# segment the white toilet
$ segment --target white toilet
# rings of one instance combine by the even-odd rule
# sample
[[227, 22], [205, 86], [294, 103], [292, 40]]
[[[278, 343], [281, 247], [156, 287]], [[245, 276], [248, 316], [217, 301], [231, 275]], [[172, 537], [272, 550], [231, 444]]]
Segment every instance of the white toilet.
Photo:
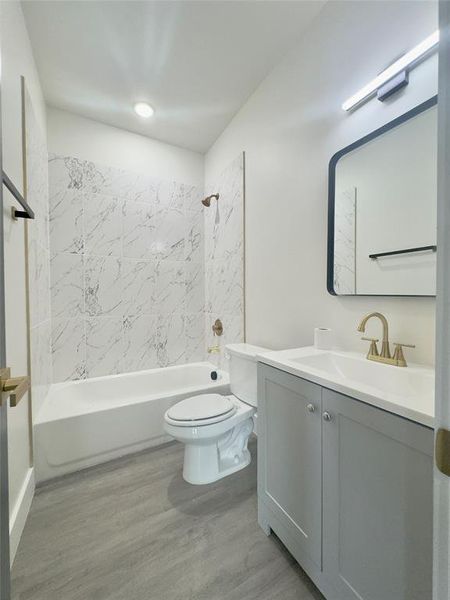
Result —
[[252, 461], [247, 446], [249, 437], [253, 430], [254, 425], [253, 418], [256, 413], [257, 399], [257, 369], [256, 354], [268, 351], [267, 349], [242, 343], [225, 346], [229, 358], [229, 370], [231, 395], [207, 394], [194, 396], [181, 401], [170, 408], [165, 414], [165, 429], [167, 433], [185, 445], [183, 476], [186, 481], [192, 484], [206, 484], [214, 482], [247, 466]]

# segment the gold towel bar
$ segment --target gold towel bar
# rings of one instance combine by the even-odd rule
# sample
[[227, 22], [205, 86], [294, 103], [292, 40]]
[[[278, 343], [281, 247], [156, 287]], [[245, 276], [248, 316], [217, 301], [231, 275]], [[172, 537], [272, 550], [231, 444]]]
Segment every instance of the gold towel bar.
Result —
[[27, 376], [12, 378], [10, 376], [10, 371], [9, 367], [4, 369], [0, 369], [0, 375], [1, 391], [9, 395], [10, 401], [10, 406], [14, 408], [29, 389], [30, 385], [29, 377]]

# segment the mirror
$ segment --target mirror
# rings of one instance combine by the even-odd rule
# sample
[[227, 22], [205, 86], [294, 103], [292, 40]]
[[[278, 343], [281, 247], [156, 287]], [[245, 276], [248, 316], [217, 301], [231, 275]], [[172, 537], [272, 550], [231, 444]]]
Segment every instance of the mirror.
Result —
[[434, 296], [436, 292], [437, 123], [437, 96], [429, 100], [337, 153], [331, 158], [329, 175], [328, 290], [332, 295]]

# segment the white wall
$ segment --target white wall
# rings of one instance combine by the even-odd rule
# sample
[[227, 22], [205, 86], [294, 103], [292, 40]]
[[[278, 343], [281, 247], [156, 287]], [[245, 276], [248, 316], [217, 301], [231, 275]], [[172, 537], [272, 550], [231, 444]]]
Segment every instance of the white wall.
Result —
[[[330, 2], [325, 7], [301, 42], [270, 74], [236, 116], [206, 156], [205, 172], [207, 185], [240, 150], [246, 151], [246, 272], [247, 340], [251, 343], [277, 348], [301, 346], [312, 342], [314, 326], [334, 327], [340, 345], [360, 351], [366, 350], [366, 343], [360, 341], [356, 329], [359, 319], [369, 311], [376, 309], [385, 313], [391, 323], [391, 338], [417, 344], [417, 350], [408, 352], [409, 360], [430, 363], [434, 360], [435, 299], [367, 298], [339, 298], [330, 296], [326, 290], [327, 180], [328, 161], [335, 152], [435, 94], [437, 90], [437, 58], [433, 57], [412, 71], [409, 86], [388, 102], [371, 101], [352, 114], [346, 114], [341, 108], [342, 102], [365, 84], [393, 60], [437, 29], [437, 4], [430, 2]], [[369, 325], [369, 333], [378, 333], [375, 323]]]
[[[37, 120], [43, 132], [45, 132], [45, 106], [33, 58], [20, 4], [16, 2], [2, 2], [1, 7], [2, 108], [3, 167], [19, 189], [23, 191], [22, 148], [21, 84], [20, 76], [24, 74], [33, 104]], [[14, 376], [27, 374], [27, 335], [25, 270], [24, 220], [12, 221], [10, 214], [10, 206], [16, 203], [6, 191], [4, 197], [6, 316], [7, 362]], [[11, 547], [12, 557], [15, 553], [31, 496], [29, 491], [32, 487], [31, 456], [31, 448], [29, 432], [30, 418], [30, 409], [28, 399], [24, 398], [17, 407], [9, 410], [10, 511], [12, 531]]]
[[204, 159], [202, 154], [174, 146], [117, 128], [58, 109], [48, 108], [48, 142], [49, 152], [61, 156], [75, 157], [116, 168], [189, 184], [203, 184], [203, 171]]

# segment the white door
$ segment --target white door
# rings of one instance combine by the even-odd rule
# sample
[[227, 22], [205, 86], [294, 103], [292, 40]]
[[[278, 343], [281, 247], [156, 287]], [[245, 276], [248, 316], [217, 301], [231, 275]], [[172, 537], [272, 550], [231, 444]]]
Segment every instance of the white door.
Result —
[[[439, 428], [450, 431], [450, 1], [440, 0], [439, 89], [438, 117], [439, 127], [438, 182], [438, 272], [437, 295], [437, 348], [436, 371], [436, 432]], [[433, 600], [450, 600], [450, 477], [435, 467], [434, 484], [434, 566]], [[450, 446], [444, 449], [450, 465]]]
[[[10, 518], [14, 511], [14, 505], [21, 492], [17, 475], [17, 456], [25, 457], [25, 461], [30, 461], [28, 421], [22, 418], [23, 412], [28, 412], [28, 403], [22, 402], [20, 407], [21, 413], [15, 408], [21, 398], [27, 398], [29, 383], [29, 376], [15, 377], [10, 376], [26, 371], [28, 365], [27, 342], [27, 331], [28, 323], [26, 309], [25, 283], [26, 275], [25, 264], [24, 219], [34, 219], [34, 213], [15, 184], [21, 185], [22, 163], [16, 157], [22, 158], [22, 147], [20, 123], [22, 116], [19, 108], [20, 120], [0, 121], [0, 600], [10, 600], [10, 567], [12, 551], [17, 545], [18, 539], [14, 532], [14, 520]], [[11, 93], [5, 93], [9, 87], [5, 85], [5, 66], [0, 71], [1, 98], [11, 100]], [[11, 180], [3, 170], [3, 163], [8, 163], [11, 168], [9, 173], [16, 181]], [[16, 286], [15, 281], [24, 282], [20, 288]], [[20, 78], [16, 81], [20, 91]], [[11, 489], [15, 492], [11, 502]], [[2, 144], [9, 139], [10, 144]], [[26, 425], [18, 428], [18, 423]], [[10, 463], [8, 459], [8, 447], [10, 456]], [[21, 299], [17, 291], [21, 292]]]

